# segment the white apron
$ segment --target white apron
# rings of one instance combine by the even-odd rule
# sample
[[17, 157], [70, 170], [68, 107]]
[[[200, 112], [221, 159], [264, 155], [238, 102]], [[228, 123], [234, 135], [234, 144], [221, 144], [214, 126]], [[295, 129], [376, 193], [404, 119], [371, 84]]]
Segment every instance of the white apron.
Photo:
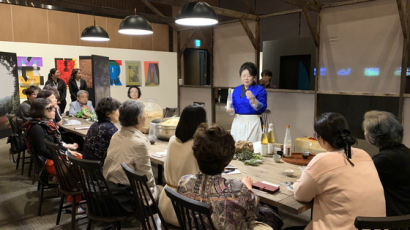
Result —
[[235, 114], [235, 117], [232, 124], [231, 129], [231, 134], [236, 142], [240, 140], [250, 141], [251, 142], [255, 142], [260, 141], [260, 140], [262, 133], [261, 123], [260, 119], [260, 115], [245, 115]]

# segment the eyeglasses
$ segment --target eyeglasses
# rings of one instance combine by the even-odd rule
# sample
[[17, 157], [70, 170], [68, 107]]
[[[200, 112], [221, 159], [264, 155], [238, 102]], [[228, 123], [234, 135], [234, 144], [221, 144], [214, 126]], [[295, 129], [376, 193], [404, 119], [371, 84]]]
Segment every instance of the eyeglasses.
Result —
[[52, 106], [50, 106], [45, 109], [49, 112], [50, 112], [54, 111], [54, 107]]

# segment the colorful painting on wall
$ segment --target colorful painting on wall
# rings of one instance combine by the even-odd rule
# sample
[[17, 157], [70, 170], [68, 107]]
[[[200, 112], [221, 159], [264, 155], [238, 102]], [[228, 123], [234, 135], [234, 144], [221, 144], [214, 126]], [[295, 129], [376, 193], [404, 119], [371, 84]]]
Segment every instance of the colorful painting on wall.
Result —
[[81, 70], [82, 78], [82, 79], [86, 81], [87, 88], [93, 88], [92, 69], [92, 64], [91, 57], [80, 57], [79, 64]]
[[140, 86], [141, 84], [141, 62], [139, 61], [125, 61], [126, 73], [126, 86]]
[[0, 52], [0, 77], [1, 81], [0, 92], [0, 138], [6, 137], [10, 135], [10, 125], [8, 121], [7, 115], [12, 112], [16, 110], [19, 104], [18, 86], [17, 65], [17, 58], [15, 53], [10, 53]]
[[44, 85], [44, 79], [42, 75], [41, 77], [39, 70], [41, 69], [39, 68], [43, 66], [43, 61], [41, 57], [28, 57], [18, 56], [17, 59], [18, 72], [19, 92], [20, 98], [24, 98], [27, 96], [22, 93], [22, 91], [32, 85], [38, 86], [40, 85]]
[[145, 86], [158, 86], [160, 82], [159, 71], [159, 62], [150, 61], [146, 61], [145, 63], [144, 61], [145, 80]]
[[121, 68], [120, 66], [122, 66], [122, 61], [120, 60], [109, 60], [110, 78], [110, 85], [113, 86], [122, 86], [122, 84], [120, 80]]
[[66, 84], [67, 85], [73, 69], [76, 68], [77, 62], [77, 60], [76, 59], [66, 58], [55, 58], [55, 67], [59, 70], [60, 74], [60, 79], [64, 80]]

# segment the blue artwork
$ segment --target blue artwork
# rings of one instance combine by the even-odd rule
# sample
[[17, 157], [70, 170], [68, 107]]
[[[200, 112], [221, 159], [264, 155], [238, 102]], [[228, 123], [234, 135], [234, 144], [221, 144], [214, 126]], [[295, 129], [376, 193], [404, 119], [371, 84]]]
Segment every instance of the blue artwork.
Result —
[[109, 60], [110, 78], [110, 85], [113, 86], [113, 85], [118, 86], [122, 86], [120, 79], [119, 75], [120, 77], [121, 70], [120, 66], [122, 65], [122, 61], [120, 60]]
[[343, 69], [338, 70], [337, 75], [342, 76], [346, 76], [350, 75], [352, 68], [345, 68], [347, 69], [341, 68]]

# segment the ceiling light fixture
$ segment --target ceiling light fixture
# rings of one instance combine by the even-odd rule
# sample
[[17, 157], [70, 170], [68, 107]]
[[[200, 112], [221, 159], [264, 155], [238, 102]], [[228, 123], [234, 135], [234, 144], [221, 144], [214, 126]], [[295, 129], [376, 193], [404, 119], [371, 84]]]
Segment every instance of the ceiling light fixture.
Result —
[[136, 9], [134, 9], [134, 15], [130, 15], [123, 19], [119, 26], [118, 32], [121, 34], [128, 35], [148, 35], [153, 34], [152, 26], [151, 25], [149, 21], [143, 17], [136, 14]]
[[195, 2], [190, 2], [182, 6], [182, 7], [179, 14], [176, 18], [175, 23], [180, 25], [191, 26], [209, 26], [217, 24], [218, 22], [216, 14], [210, 5], [204, 2], [198, 1], [193, 1]]
[[84, 29], [81, 34], [81, 40], [88, 41], [98, 41], [96, 42], [105, 41], [109, 41], [110, 39], [107, 32], [101, 27], [100, 26], [96, 26], [95, 19], [95, 15], [94, 18], [94, 25], [92, 26], [90, 26]]

